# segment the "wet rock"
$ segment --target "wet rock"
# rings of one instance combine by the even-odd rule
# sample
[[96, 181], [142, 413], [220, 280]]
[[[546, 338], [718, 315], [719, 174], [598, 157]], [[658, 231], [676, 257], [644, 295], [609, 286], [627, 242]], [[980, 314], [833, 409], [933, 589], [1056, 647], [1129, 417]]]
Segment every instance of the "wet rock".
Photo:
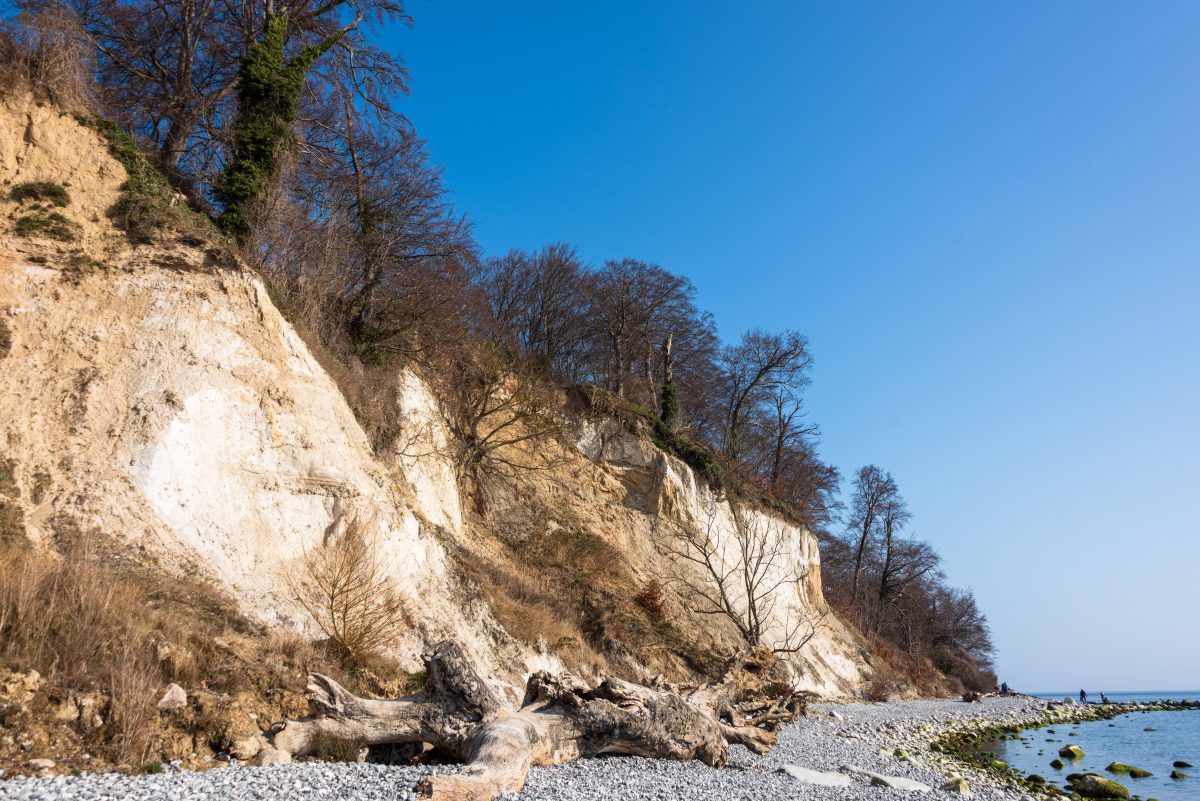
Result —
[[1173, 768], [1190, 768], [1194, 766], [1192, 764], [1182, 760], [1178, 760], [1173, 763]]
[[1061, 770], [1065, 767], [1065, 763], [1061, 760], [1056, 758], [1049, 763], [1052, 768], [1056, 770]]
[[1176, 769], [1171, 771], [1170, 776], [1171, 779], [1182, 780], [1188, 778], [1187, 774], [1186, 774], [1181, 771]]
[[1070, 785], [1071, 789], [1085, 798], [1106, 799], [1126, 799], [1130, 796], [1128, 789], [1119, 783], [1096, 774], [1073, 775]]
[[1085, 753], [1079, 746], [1072, 744], [1065, 746], [1059, 750], [1059, 756], [1062, 758], [1075, 760], [1082, 759], [1085, 755]]

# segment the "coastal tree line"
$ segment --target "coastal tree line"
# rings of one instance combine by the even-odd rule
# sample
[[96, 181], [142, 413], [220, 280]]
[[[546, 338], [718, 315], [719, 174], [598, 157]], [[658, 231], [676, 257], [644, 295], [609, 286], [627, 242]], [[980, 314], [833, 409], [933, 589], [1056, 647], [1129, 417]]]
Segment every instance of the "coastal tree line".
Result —
[[528, 436], [551, 436], [563, 388], [647, 422], [658, 441], [679, 453], [725, 491], [770, 505], [816, 531], [825, 543], [825, 579], [830, 599], [868, 634], [914, 664], [929, 665], [975, 688], [987, 682], [991, 647], [985, 620], [970, 593], [949, 587], [932, 547], [907, 535], [911, 516], [891, 476], [873, 465], [857, 472], [848, 502], [840, 500], [841, 475], [818, 455], [819, 428], [805, 414], [804, 397], [813, 361], [807, 342], [800, 332], [751, 330], [723, 340], [712, 315], [697, 306], [695, 286], [682, 274], [632, 257], [590, 264], [565, 241], [486, 258], [472, 237], [470, 221], [452, 205], [441, 172], [397, 102], [409, 87], [403, 60], [375, 44], [371, 34], [383, 26], [410, 22], [400, 0], [271, 0], [231, 4], [208, 0], [18, 0], [19, 18], [5, 24], [5, 39], [42, 54], [69, 52], [81, 59], [88, 102], [131, 133], [176, 189], [209, 214], [271, 282], [288, 313], [314, 336], [357, 413], [382, 446], [395, 439], [390, 371], [413, 365], [430, 376], [461, 446], [459, 470], [479, 488], [490, 470], [528, 467], [505, 457], [503, 447]]

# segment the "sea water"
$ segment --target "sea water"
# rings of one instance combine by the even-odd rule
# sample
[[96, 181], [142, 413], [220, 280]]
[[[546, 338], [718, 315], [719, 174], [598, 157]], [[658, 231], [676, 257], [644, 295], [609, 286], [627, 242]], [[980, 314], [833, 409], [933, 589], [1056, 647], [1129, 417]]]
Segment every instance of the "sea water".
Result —
[[[1142, 799], [1156, 798], [1162, 801], [1200, 801], [1200, 710], [1127, 713], [1110, 721], [1097, 721], [1075, 724], [1057, 724], [1022, 732], [1019, 740], [996, 741], [991, 750], [1011, 767], [1029, 774], [1039, 774], [1060, 786], [1066, 785], [1067, 774], [1094, 772], [1119, 782]], [[1110, 701], [1200, 700], [1200, 693], [1105, 692]], [[1058, 771], [1051, 767], [1050, 762], [1058, 757], [1058, 750], [1068, 744], [1078, 745], [1086, 754], [1079, 760], [1061, 760], [1067, 765]], [[1126, 774], [1110, 774], [1105, 769], [1113, 761], [1150, 771], [1154, 776], [1135, 780]], [[1198, 767], [1181, 769], [1189, 778], [1181, 780], [1171, 780], [1172, 764], [1179, 759]], [[1039, 697], [1061, 700], [1071, 693], [1039, 693]], [[1089, 695], [1089, 700], [1100, 698], [1097, 692]]]

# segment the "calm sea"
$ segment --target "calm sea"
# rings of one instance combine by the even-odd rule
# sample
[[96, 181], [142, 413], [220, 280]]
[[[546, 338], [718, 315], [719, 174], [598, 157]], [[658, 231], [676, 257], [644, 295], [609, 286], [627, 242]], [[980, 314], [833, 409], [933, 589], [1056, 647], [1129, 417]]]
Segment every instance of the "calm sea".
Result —
[[[1200, 711], [1131, 713], [1114, 719], [1071, 725], [1058, 724], [1044, 728], [1022, 732], [1020, 740], [999, 741], [993, 745], [998, 757], [1018, 770], [1041, 775], [1062, 786], [1068, 773], [1095, 772], [1121, 782], [1135, 795], [1167, 801], [1200, 801]], [[1200, 700], [1200, 692], [1106, 692], [1111, 701]], [[1086, 756], [1058, 771], [1048, 764], [1057, 757], [1059, 749], [1072, 742], [1084, 750]], [[1107, 773], [1104, 768], [1114, 761], [1142, 768], [1153, 773], [1151, 777], [1140, 779]], [[1182, 769], [1189, 777], [1180, 781], [1169, 778], [1173, 761], [1186, 761], [1198, 767]], [[1039, 697], [1060, 700], [1069, 695], [1078, 698], [1076, 692], [1038, 693]], [[1089, 700], [1099, 700], [1099, 690], [1089, 692]]]

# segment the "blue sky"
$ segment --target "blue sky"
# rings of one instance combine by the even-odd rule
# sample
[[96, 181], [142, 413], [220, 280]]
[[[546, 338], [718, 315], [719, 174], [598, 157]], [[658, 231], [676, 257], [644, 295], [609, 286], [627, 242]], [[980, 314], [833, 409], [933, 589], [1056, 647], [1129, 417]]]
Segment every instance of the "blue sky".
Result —
[[631, 255], [690, 276], [727, 339], [748, 327], [797, 328], [809, 337], [816, 360], [809, 410], [824, 431], [822, 454], [846, 473], [871, 461], [893, 472], [916, 514], [913, 531], [939, 548], [953, 581], [973, 588], [992, 622], [1002, 677], [1023, 690], [1200, 688], [1200, 530], [1195, 512], [1200, 500], [1200, 67], [1200, 5], [1164, 2], [949, 3], [471, 2], [413, 0], [414, 27], [381, 34], [411, 65], [413, 92], [401, 104], [446, 170], [447, 181], [489, 253], [567, 239], [593, 262]]

